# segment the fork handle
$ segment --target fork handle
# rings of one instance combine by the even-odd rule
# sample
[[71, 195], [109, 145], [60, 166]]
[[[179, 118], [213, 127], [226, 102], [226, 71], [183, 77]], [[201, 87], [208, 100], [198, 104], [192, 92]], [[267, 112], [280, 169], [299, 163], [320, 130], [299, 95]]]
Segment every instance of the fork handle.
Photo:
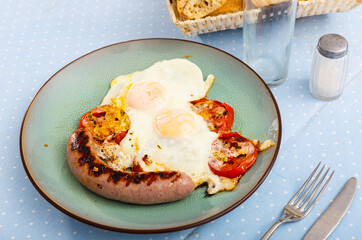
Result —
[[262, 240], [266, 240], [270, 238], [271, 236], [279, 226], [283, 223], [287, 221], [287, 219], [283, 218], [281, 218], [275, 222], [273, 226], [269, 229], [261, 239]]

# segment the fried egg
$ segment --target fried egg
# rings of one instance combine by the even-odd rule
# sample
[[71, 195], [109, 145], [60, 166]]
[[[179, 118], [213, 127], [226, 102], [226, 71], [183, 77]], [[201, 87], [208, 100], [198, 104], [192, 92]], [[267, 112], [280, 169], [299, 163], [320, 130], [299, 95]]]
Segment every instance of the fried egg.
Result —
[[126, 75], [119, 76], [112, 81], [110, 90], [103, 100], [102, 105], [110, 104], [121, 108], [128, 114], [131, 124], [129, 131], [120, 144], [120, 158], [124, 158], [123, 164], [129, 166], [131, 161], [141, 167], [143, 171], [152, 171], [175, 170], [187, 173], [197, 186], [205, 182], [209, 183], [208, 193], [212, 194], [222, 190], [229, 190], [235, 187], [238, 180], [219, 177], [213, 174], [208, 165], [212, 143], [218, 138], [218, 134], [210, 131], [204, 119], [198, 114], [192, 111], [190, 102], [205, 97], [215, 77], [210, 74], [204, 82], [200, 67], [185, 59], [173, 59], [158, 62], [145, 70]]

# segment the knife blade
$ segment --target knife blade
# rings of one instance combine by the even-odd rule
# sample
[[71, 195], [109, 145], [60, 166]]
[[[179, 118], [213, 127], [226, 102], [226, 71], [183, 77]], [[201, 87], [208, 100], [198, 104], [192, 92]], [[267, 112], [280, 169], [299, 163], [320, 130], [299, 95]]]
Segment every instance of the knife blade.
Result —
[[356, 191], [357, 185], [357, 179], [353, 177], [350, 178], [336, 197], [324, 212], [317, 220], [314, 224], [309, 230], [304, 237], [303, 240], [319, 240], [326, 239], [332, 232], [337, 226], [344, 216], [348, 209], [354, 197]]

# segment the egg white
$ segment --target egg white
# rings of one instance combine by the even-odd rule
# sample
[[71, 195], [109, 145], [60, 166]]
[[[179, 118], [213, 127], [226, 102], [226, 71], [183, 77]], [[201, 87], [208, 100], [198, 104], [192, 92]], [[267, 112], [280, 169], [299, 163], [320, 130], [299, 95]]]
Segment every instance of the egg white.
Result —
[[[210, 131], [206, 123], [202, 117], [191, 110], [189, 101], [196, 100], [205, 97], [214, 79], [211, 74], [204, 82], [202, 73], [198, 66], [187, 60], [183, 59], [175, 59], [158, 62], [145, 70], [126, 75], [119, 76], [112, 81], [110, 90], [102, 101], [102, 105], [112, 104], [122, 108], [129, 115], [131, 126], [126, 136], [120, 143], [120, 151], [127, 161], [121, 166], [129, 166], [130, 158], [137, 162], [144, 171], [178, 170], [187, 173], [191, 178], [196, 186], [206, 182], [208, 183], [208, 193], [213, 194], [219, 191], [233, 189], [237, 183], [238, 179], [230, 179], [219, 177], [212, 173], [208, 165], [211, 152], [211, 145], [218, 138], [218, 134]], [[155, 132], [154, 125], [154, 119], [162, 109], [178, 109], [191, 113], [194, 119], [195, 127], [193, 132], [184, 136], [173, 138], [161, 136]], [[127, 94], [132, 85], [146, 81], [156, 81], [166, 88], [169, 96], [167, 101], [163, 104], [154, 108], [145, 110], [137, 109], [127, 105]]]

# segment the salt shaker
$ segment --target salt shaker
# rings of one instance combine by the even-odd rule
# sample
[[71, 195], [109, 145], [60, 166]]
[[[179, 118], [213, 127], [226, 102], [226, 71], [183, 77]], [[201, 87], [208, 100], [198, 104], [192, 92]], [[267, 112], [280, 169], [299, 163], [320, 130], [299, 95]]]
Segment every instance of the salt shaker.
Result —
[[318, 44], [315, 49], [309, 85], [311, 94], [317, 99], [325, 101], [330, 101], [338, 98], [342, 93], [344, 85], [346, 74], [348, 58], [348, 43], [345, 38], [337, 34], [326, 34], [319, 39]]

